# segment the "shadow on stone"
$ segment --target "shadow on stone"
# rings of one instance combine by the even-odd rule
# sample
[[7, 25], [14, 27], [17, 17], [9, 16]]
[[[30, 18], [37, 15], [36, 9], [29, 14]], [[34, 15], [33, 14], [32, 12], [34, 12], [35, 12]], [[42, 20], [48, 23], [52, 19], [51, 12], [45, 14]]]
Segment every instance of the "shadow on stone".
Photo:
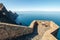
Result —
[[32, 31], [33, 31], [33, 33], [21, 36], [15, 38], [9, 39], [12, 40], [30, 40], [36, 36], [37, 34], [38, 36], [38, 31], [37, 33], [38, 29], [38, 23], [36, 21], [34, 24], [34, 27]]
[[55, 31], [51, 33], [54, 37], [58, 39], [57, 37], [58, 31], [60, 29], [55, 30]]

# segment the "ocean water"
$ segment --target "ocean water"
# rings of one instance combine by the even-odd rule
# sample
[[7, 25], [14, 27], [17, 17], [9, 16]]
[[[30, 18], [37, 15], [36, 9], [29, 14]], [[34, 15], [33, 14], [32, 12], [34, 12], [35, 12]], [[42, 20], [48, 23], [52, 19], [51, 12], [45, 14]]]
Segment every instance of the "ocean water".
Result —
[[[23, 23], [22, 24], [22, 25], [29, 26], [32, 21], [35, 20], [45, 20], [54, 21], [59, 27], [60, 25], [60, 12], [47, 12], [39, 11], [41, 12], [37, 11], [38, 12], [32, 11], [26, 11], [24, 12], [17, 12], [18, 16], [19, 15], [16, 19], [17, 20], [15, 20], [17, 24]], [[57, 35], [58, 40], [60, 40], [60, 28]]]
[[17, 21], [15, 22], [19, 24], [20, 22], [24, 25], [28, 25], [34, 20], [48, 20], [53, 21], [57, 24], [60, 25], [59, 22], [60, 24], [60, 12], [17, 12], [18, 16], [19, 15], [15, 21]]

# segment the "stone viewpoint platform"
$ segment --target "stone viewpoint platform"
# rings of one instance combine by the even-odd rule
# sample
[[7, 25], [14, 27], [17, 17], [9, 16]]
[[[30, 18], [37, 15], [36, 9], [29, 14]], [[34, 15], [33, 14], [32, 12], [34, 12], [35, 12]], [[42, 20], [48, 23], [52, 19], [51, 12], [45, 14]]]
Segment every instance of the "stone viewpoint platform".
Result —
[[[0, 40], [58, 40], [56, 37], [58, 29], [59, 29], [59, 26], [52, 21], [39, 20], [35, 20], [29, 25], [31, 26], [29, 26], [16, 25], [17, 23], [15, 21], [15, 19], [19, 16], [17, 14], [7, 10], [3, 4], [1, 2], [0, 4]], [[20, 22], [20, 24], [21, 24], [21, 23]]]
[[28, 26], [24, 26], [12, 24], [4, 23], [0, 23], [0, 40], [57, 40], [57, 38], [55, 37], [57, 33], [57, 31], [59, 27], [58, 25], [57, 25], [52, 21], [39, 20], [35, 20], [29, 25], [31, 26], [26, 27]]

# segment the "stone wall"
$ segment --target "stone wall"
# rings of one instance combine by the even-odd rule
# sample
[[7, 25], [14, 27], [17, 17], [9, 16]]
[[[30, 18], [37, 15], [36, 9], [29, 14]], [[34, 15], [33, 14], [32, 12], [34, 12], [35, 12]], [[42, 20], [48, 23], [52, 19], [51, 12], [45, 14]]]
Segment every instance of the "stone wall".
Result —
[[16, 25], [12, 24], [4, 23], [0, 23], [0, 40], [4, 40], [8, 38], [8, 39], [13, 38], [27, 34], [32, 33], [34, 31], [32, 29], [25, 26]]

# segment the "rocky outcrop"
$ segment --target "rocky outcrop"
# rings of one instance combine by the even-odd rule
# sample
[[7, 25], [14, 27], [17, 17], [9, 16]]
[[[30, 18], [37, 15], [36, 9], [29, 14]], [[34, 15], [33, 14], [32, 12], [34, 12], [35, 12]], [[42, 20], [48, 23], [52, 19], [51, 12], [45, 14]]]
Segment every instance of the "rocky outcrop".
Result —
[[13, 24], [17, 24], [15, 21], [15, 19], [19, 16], [15, 13], [12, 13], [10, 10], [9, 12], [1, 2], [0, 5], [0, 22], [10, 23]]

